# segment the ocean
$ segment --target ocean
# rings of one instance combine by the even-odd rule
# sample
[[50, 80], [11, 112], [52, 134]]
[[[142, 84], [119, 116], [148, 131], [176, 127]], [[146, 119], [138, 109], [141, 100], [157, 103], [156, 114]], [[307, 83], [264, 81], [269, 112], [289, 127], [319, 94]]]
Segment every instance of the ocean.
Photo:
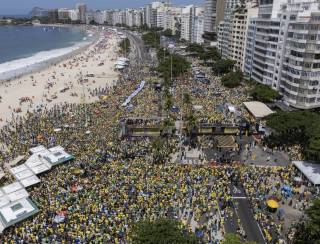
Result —
[[30, 26], [0, 26], [0, 80], [11, 78], [14, 76], [20, 75], [23, 69], [29, 69], [33, 66], [54, 58], [68, 54], [70, 52], [74, 51], [87, 43], [87, 37], [88, 33], [79, 27], [52, 27]]

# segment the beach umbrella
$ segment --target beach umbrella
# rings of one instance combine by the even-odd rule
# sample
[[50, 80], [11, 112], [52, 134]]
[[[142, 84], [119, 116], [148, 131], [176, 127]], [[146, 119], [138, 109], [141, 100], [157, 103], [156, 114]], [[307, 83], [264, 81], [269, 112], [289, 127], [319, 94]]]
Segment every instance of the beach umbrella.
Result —
[[271, 199], [267, 201], [267, 206], [271, 208], [272, 209], [277, 209], [279, 206], [278, 202], [272, 199]]

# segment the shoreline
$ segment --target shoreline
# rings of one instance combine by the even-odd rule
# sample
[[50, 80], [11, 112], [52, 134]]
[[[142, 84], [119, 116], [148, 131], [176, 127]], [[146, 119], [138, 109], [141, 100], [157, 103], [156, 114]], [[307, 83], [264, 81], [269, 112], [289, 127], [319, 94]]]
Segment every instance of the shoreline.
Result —
[[[82, 41], [75, 43], [74, 45], [62, 48], [45, 51], [38, 52], [29, 57], [18, 59], [13, 60], [0, 64], [0, 66], [7, 63], [17, 62], [17, 61], [26, 59], [34, 57], [38, 54], [45, 52], [51, 52], [66, 49], [73, 49], [66, 53], [59, 56], [50, 58], [33, 64], [14, 69], [0, 73], [0, 85], [15, 79], [18, 79], [24, 76], [39, 72], [53, 65], [56, 65], [62, 62], [79, 54], [87, 49], [92, 45], [93, 45], [99, 41], [101, 32], [98, 30], [86, 29], [84, 25], [83, 27], [77, 26], [87, 32], [92, 32], [92, 40]], [[70, 27], [65, 25], [61, 25], [58, 27]], [[51, 25], [45, 25], [48, 26], [53, 26]]]
[[50, 108], [55, 105], [65, 103], [81, 103], [82, 94], [85, 94], [86, 103], [94, 102], [98, 100], [97, 94], [114, 85], [118, 78], [119, 73], [114, 68], [114, 61], [117, 57], [118, 43], [118, 39], [116, 34], [110, 30], [96, 29], [95, 34], [92, 41], [86, 45], [72, 52], [50, 60], [41, 64], [41, 66], [16, 78], [0, 82], [0, 128], [4, 126], [11, 120], [38, 109]]

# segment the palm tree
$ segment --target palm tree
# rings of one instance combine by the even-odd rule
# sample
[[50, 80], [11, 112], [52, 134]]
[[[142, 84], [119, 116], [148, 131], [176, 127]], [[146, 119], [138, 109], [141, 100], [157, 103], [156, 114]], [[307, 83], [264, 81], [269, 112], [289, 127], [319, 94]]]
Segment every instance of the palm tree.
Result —
[[183, 93], [183, 97], [182, 100], [183, 104], [187, 107], [186, 114], [189, 113], [192, 102], [191, 95], [188, 93]]
[[166, 118], [163, 122], [162, 127], [162, 131], [163, 135], [170, 135], [168, 134], [172, 133], [173, 129], [175, 124], [174, 123], [170, 118]]
[[152, 151], [153, 163], [156, 164], [165, 163], [166, 153], [165, 143], [163, 139], [164, 138], [158, 137], [152, 143]]
[[187, 117], [186, 118], [186, 129], [187, 135], [190, 139], [190, 144], [193, 145], [196, 143], [196, 136], [195, 132], [198, 126], [197, 118], [196, 117], [193, 113], [189, 113]]
[[173, 106], [173, 103], [172, 96], [170, 95], [166, 97], [165, 104], [165, 108], [168, 112]]

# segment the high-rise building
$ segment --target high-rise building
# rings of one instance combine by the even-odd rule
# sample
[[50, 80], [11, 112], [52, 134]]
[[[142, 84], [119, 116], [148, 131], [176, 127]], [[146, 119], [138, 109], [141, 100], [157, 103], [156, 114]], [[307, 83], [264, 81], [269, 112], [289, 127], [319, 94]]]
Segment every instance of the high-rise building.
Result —
[[121, 25], [126, 24], [126, 11], [120, 10], [115, 10], [113, 13], [112, 19], [113, 25]]
[[91, 9], [90, 11], [86, 11], [85, 18], [85, 23], [88, 25], [92, 23], [95, 19], [94, 17], [95, 15], [95, 11], [94, 13]]
[[166, 15], [167, 8], [163, 5], [164, 6], [160, 6], [157, 8], [156, 17], [156, 25], [158, 28], [162, 28], [165, 29], [165, 25]]
[[64, 22], [69, 20], [70, 18], [69, 10], [65, 8], [62, 8], [58, 9], [58, 17], [59, 21], [60, 21]]
[[182, 9], [181, 20], [181, 39], [187, 40], [188, 41], [192, 41], [192, 40], [194, 36], [194, 32], [195, 14], [195, 6], [193, 5], [188, 5]]
[[48, 11], [48, 15], [49, 23], [57, 23], [59, 18], [58, 13], [58, 9], [51, 9]]
[[76, 9], [80, 10], [79, 11], [79, 16], [81, 23], [86, 23], [86, 16], [87, 8], [86, 4], [83, 4], [81, 3], [76, 5]]
[[216, 32], [217, 32], [218, 28], [220, 22], [224, 20], [225, 15], [226, 3], [227, 0], [215, 0], [217, 1], [216, 6], [216, 14], [214, 26], [213, 30]]
[[196, 13], [194, 24], [194, 30], [192, 42], [200, 44], [204, 43], [204, 37], [203, 39], [204, 29], [204, 16], [202, 8], [200, 11], [200, 8], [198, 13]]
[[320, 107], [320, 86], [319, 82], [320, 70], [320, 3], [316, 0], [280, 0], [274, 1], [270, 0], [260, 1], [259, 13], [258, 18], [251, 19], [248, 34], [248, 39], [246, 48], [245, 67], [245, 73], [251, 78], [261, 83], [269, 85], [280, 92], [283, 96], [285, 101], [291, 106], [304, 109]]
[[72, 9], [70, 10], [69, 11], [69, 16], [70, 20], [76, 22], [74, 21], [79, 21], [80, 17], [79, 16], [79, 10], [77, 9]]
[[106, 15], [105, 11], [102, 11], [98, 10], [93, 13], [94, 21], [96, 23], [100, 25], [104, 24], [106, 21]]
[[236, 8], [240, 6], [241, 0], [226, 0], [226, 2], [224, 20], [219, 23], [218, 32], [218, 49], [219, 49], [221, 53], [223, 58], [228, 58], [228, 41], [230, 37], [231, 33], [231, 26], [233, 13]]
[[105, 11], [106, 15], [106, 24], [109, 25], [114, 25], [113, 22], [113, 12], [115, 11], [111, 10], [107, 10]]
[[207, 32], [216, 32], [217, 30], [218, 25], [224, 18], [225, 9], [226, 5], [226, 0], [205, 0], [204, 7], [204, 31]]
[[[234, 9], [234, 10], [230, 16], [230, 22], [229, 29], [230, 33], [228, 33], [228, 39], [225, 39], [226, 43], [226, 49], [224, 53], [224, 57], [235, 61], [235, 68], [239, 70], [243, 70], [245, 53], [246, 36], [249, 24], [249, 19], [258, 16], [258, 8], [257, 4], [249, 0], [246, 4], [241, 5]], [[224, 29], [223, 25], [221, 29], [223, 31], [219, 33], [220, 40], [225, 33], [223, 33]], [[220, 44], [221, 47], [221, 43]]]

